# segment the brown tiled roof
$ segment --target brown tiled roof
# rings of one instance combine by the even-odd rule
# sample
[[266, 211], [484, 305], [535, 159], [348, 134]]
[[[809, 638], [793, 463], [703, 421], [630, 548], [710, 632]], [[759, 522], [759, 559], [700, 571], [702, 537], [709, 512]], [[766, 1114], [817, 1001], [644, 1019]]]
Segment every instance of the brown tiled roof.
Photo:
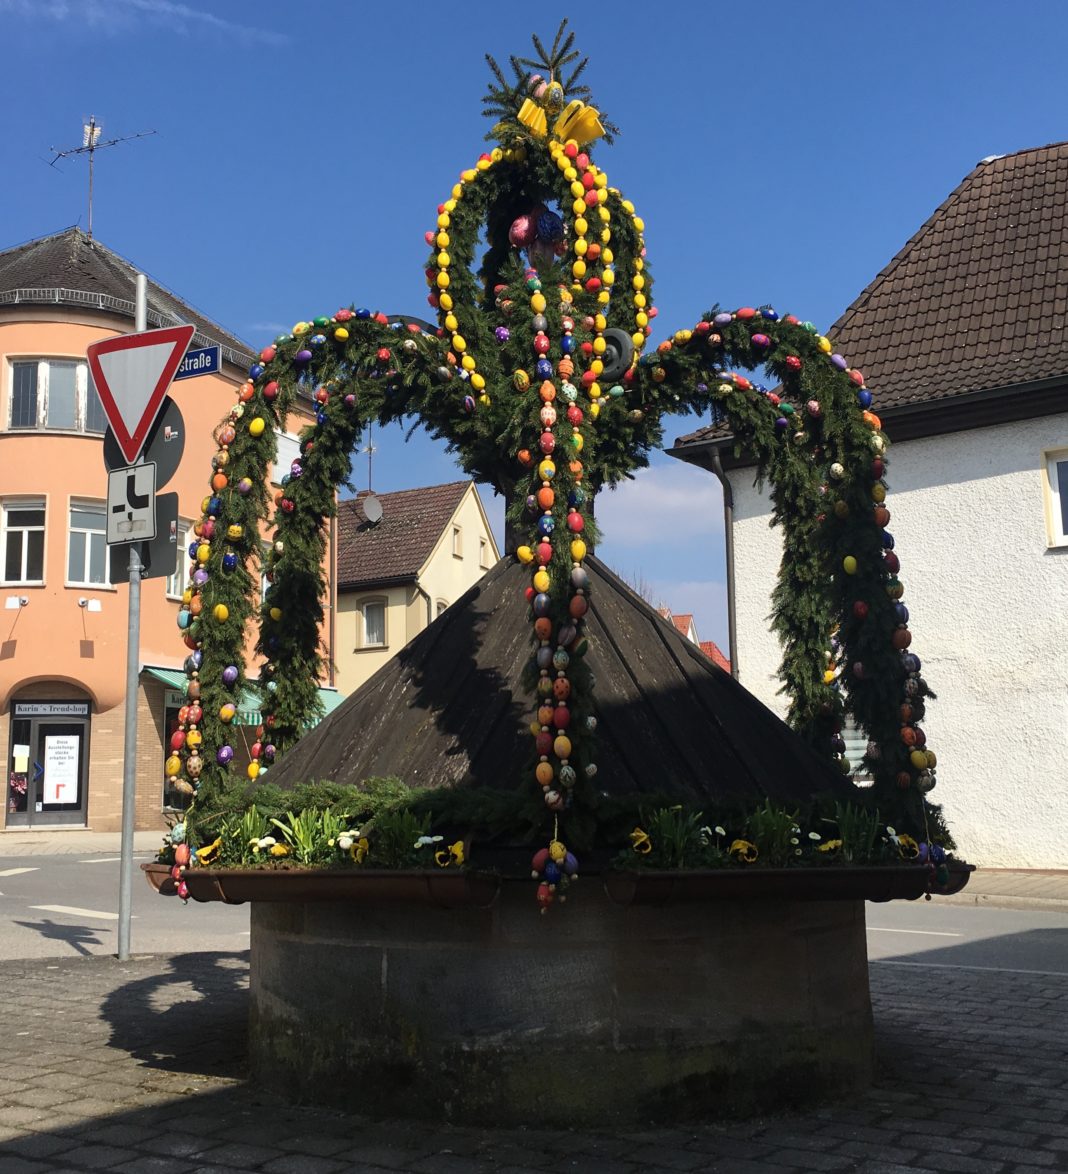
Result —
[[[65, 291], [58, 304], [102, 309], [120, 316], [133, 318], [136, 267], [95, 239], [91, 240], [76, 226], [62, 232], [36, 239], [0, 252], [0, 306], [14, 304], [57, 304], [55, 291]], [[220, 345], [233, 353], [223, 356], [245, 367], [252, 361], [249, 346], [151, 279], [146, 281], [149, 327], [191, 322], [198, 330], [193, 346]]]
[[693, 618], [691, 613], [677, 614], [672, 613], [670, 617], [672, 622], [678, 631], [684, 636], [688, 636], [689, 628]]
[[338, 551], [338, 590], [363, 588], [374, 585], [408, 581], [416, 578], [471, 483], [464, 480], [446, 484], [377, 495], [382, 508], [382, 520], [372, 525], [363, 514], [362, 500], [369, 495], [363, 491], [356, 498], [339, 502]]
[[[878, 411], [1068, 375], [1068, 143], [1060, 143], [981, 161], [827, 331], [835, 350], [864, 373]], [[728, 435], [726, 426], [713, 424], [676, 440], [679, 447]]]

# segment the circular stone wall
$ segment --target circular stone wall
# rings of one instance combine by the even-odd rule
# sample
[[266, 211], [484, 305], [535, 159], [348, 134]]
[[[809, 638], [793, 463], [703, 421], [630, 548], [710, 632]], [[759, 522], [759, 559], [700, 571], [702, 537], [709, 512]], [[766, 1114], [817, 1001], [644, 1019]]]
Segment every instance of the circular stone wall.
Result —
[[250, 1052], [254, 1080], [292, 1099], [342, 1105], [362, 1112], [500, 1124], [599, 1124], [753, 1113], [853, 1091], [871, 1079], [872, 1035], [863, 902], [715, 901], [623, 908], [610, 902], [595, 878], [588, 878], [566, 905], [540, 917], [529, 884], [505, 884], [489, 909], [442, 909], [422, 904], [252, 903]]

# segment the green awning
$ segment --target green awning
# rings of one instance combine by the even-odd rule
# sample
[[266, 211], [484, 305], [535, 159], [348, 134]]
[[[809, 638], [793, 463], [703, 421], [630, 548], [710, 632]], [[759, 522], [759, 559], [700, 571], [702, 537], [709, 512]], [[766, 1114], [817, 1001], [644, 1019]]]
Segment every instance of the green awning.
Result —
[[[262, 717], [260, 710], [261, 699], [259, 691], [255, 686], [249, 685], [242, 690], [237, 702], [238, 710], [235, 721], [238, 725], [255, 727], [261, 723]], [[183, 670], [144, 665], [143, 671], [172, 689], [184, 693], [189, 679]], [[318, 691], [324, 710], [324, 715], [329, 714], [346, 699], [335, 688], [320, 687]], [[309, 728], [313, 728], [319, 721], [315, 721]]]

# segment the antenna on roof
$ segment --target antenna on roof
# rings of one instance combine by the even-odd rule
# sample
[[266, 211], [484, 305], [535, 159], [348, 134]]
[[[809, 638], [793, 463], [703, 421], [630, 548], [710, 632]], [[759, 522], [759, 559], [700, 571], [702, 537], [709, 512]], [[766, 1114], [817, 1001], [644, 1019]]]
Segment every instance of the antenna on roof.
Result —
[[55, 153], [50, 165], [54, 166], [60, 159], [88, 153], [89, 161], [88, 209], [88, 237], [91, 241], [93, 234], [92, 221], [93, 199], [93, 168], [95, 151], [116, 145], [126, 141], [156, 134], [156, 130], [150, 130], [101, 142], [100, 139], [102, 128], [96, 121], [94, 116], [90, 114], [88, 123], [83, 124], [83, 143], [81, 147], [62, 150], [50, 149]]
[[362, 453], [366, 453], [368, 457], [368, 493], [373, 495], [372, 476], [372, 468], [373, 456], [377, 449], [373, 441], [373, 425], [370, 421], [368, 424], [368, 444], [359, 451]]

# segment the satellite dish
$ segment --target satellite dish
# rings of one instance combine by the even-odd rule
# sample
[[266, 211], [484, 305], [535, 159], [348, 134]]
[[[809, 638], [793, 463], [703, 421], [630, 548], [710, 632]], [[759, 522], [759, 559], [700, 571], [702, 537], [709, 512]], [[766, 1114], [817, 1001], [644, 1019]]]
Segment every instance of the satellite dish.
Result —
[[367, 496], [361, 499], [364, 514], [369, 523], [375, 525], [380, 522], [383, 516], [383, 510], [380, 500], [372, 494], [368, 494]]

